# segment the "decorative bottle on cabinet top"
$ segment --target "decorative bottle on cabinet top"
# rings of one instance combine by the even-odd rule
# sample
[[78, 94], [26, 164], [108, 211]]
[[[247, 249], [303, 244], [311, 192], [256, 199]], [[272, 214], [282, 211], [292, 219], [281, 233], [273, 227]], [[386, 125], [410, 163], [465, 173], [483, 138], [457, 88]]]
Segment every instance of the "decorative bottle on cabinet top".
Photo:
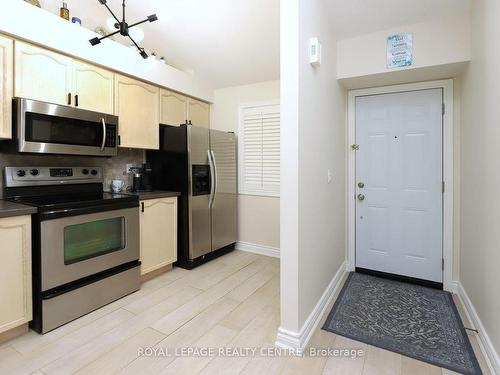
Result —
[[67, 3], [65, 2], [63, 2], [62, 7], [60, 9], [60, 17], [65, 19], [69, 21], [70, 19], [70, 13], [68, 8], [67, 7]]

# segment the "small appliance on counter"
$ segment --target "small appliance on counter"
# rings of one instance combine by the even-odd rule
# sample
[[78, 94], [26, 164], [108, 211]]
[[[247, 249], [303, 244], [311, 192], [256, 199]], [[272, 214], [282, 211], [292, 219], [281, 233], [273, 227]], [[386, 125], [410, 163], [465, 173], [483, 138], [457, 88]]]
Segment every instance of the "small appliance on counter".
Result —
[[153, 192], [152, 181], [152, 169], [149, 163], [144, 163], [141, 168], [136, 168], [134, 172], [133, 179], [132, 192]]
[[107, 193], [103, 191], [103, 169], [98, 167], [5, 167], [4, 172], [4, 199], [36, 207], [38, 212], [32, 218], [33, 300], [33, 320], [30, 324], [31, 328], [40, 333], [45, 333], [138, 290], [140, 286], [139, 202], [137, 196]]

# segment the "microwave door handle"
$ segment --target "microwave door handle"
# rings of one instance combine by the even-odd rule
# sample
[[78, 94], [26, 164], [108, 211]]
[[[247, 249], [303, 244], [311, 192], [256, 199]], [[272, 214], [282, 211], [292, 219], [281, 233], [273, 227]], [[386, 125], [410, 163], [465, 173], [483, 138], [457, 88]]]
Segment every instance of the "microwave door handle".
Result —
[[101, 151], [104, 151], [106, 143], [106, 126], [105, 119], [103, 118], [101, 118], [102, 125], [103, 131], [103, 136], [101, 148]]
[[211, 151], [209, 150], [206, 152], [208, 153], [208, 157], [210, 169], [210, 176], [211, 180], [210, 191], [209, 204], [209, 208], [211, 208], [213, 203], [215, 191], [215, 171], [212, 158]]

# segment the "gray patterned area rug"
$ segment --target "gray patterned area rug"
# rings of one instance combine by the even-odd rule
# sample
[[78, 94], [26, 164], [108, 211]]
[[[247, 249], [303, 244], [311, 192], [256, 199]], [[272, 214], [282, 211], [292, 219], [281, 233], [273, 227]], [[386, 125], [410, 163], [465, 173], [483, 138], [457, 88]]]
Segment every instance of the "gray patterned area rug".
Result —
[[429, 288], [357, 273], [351, 273], [348, 278], [325, 323], [323, 329], [346, 337], [458, 372], [464, 374], [477, 375], [482, 373], [457, 310], [450, 293]]

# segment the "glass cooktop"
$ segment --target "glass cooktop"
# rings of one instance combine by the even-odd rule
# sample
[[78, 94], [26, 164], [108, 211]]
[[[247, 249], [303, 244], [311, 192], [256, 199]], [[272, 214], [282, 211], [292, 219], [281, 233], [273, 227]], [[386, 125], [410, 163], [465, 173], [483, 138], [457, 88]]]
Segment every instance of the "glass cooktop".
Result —
[[73, 208], [100, 205], [105, 205], [124, 202], [133, 202], [139, 200], [136, 196], [121, 194], [117, 194], [104, 192], [100, 193], [96, 192], [97, 193], [52, 195], [22, 197], [18, 197], [12, 200], [20, 203], [46, 209], [49, 208], [57, 208], [61, 207], [68, 208]]

